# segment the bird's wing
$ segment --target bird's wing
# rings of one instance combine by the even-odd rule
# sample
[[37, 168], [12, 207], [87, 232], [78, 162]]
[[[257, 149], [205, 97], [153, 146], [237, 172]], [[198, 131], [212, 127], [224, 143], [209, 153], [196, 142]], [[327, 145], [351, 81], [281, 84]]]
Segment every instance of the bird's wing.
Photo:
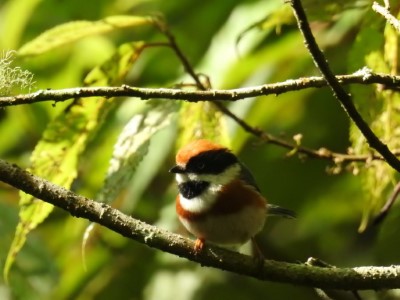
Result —
[[[275, 216], [280, 216], [292, 219], [296, 219], [296, 214], [294, 211], [275, 205], [271, 204], [267, 204], [267, 209], [268, 215]], [[244, 164], [240, 162], [241, 168], [241, 172], [239, 178], [245, 182], [249, 185], [253, 187], [259, 192], [261, 192], [252, 174], [249, 170]]]
[[247, 184], [254, 187], [259, 193], [260, 191], [260, 190], [252, 174], [249, 170], [243, 163], [239, 162], [239, 163], [241, 167], [241, 172], [239, 176], [239, 178], [245, 182]]

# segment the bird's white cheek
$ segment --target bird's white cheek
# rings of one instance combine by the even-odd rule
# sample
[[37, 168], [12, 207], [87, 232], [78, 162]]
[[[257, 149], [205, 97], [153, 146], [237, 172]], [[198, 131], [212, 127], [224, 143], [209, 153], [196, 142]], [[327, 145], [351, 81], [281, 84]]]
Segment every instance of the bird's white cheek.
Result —
[[186, 182], [189, 180], [188, 176], [184, 174], [177, 173], [175, 176], [175, 178], [178, 184]]

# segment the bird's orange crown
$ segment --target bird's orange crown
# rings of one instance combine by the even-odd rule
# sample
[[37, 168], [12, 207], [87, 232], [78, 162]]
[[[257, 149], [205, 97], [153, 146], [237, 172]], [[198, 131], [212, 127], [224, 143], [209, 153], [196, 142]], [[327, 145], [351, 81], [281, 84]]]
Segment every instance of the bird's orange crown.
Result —
[[226, 148], [220, 145], [214, 143], [208, 140], [201, 139], [192, 142], [186, 145], [180, 149], [176, 156], [176, 163], [179, 165], [185, 165], [190, 159], [190, 158], [194, 157], [199, 154], [206, 151], [215, 150], [226, 149]]

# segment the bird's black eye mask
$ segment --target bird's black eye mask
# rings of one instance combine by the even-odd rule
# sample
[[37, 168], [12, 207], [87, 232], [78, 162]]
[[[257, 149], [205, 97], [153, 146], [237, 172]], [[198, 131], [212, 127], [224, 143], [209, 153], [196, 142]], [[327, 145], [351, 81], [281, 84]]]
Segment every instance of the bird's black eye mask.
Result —
[[226, 149], [220, 149], [218, 150], [214, 150], [206, 151], [197, 155], [189, 160], [186, 166], [185, 171], [186, 173], [209, 174], [219, 174], [232, 165], [238, 162], [237, 157]]

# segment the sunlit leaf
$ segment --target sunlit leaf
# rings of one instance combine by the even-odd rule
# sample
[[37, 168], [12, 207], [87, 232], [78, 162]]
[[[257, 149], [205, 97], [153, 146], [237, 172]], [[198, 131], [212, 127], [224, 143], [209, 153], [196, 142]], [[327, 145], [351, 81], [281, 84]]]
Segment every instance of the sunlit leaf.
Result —
[[31, 41], [22, 46], [18, 51], [18, 56], [23, 56], [38, 55], [64, 45], [72, 43], [78, 40], [91, 35], [102, 34], [114, 31], [120, 29], [140, 26], [152, 23], [152, 18], [147, 17], [122, 15], [120, 16], [112, 16], [96, 21], [74, 21], [60, 25], [46, 31]]
[[[130, 121], [125, 126], [119, 136], [117, 141], [114, 146], [114, 151], [110, 160], [108, 169], [104, 184], [101, 190], [97, 195], [96, 200], [106, 203], [111, 203], [131, 181], [133, 175], [139, 164], [148, 151], [150, 145], [151, 139], [156, 133], [170, 124], [172, 116], [177, 111], [177, 106], [174, 102], [164, 101], [152, 102], [144, 112], [134, 115]], [[85, 247], [95, 223], [91, 223], [87, 228], [84, 234], [82, 244], [82, 253], [85, 263]]]
[[119, 136], [114, 148], [113, 154], [109, 164], [109, 168], [105, 180], [104, 186], [98, 195], [97, 200], [108, 203], [112, 201], [129, 182], [138, 165], [147, 152], [152, 136], [165, 127], [170, 124], [171, 120], [172, 114], [176, 112], [176, 104], [168, 101], [158, 101], [157, 104], [149, 105], [149, 109], [142, 113], [134, 116], [126, 125]]
[[20, 43], [21, 37], [28, 22], [34, 13], [37, 7], [42, 0], [15, 0], [1, 3], [6, 5], [2, 5], [1, 10], [2, 10], [1, 25], [3, 29], [3, 33], [0, 37], [0, 42], [1, 48], [6, 49], [16, 49]]
[[[49, 124], [31, 156], [31, 164], [30, 171], [35, 174], [65, 188], [69, 188], [77, 175], [77, 167], [80, 154], [84, 151], [90, 140], [99, 129], [107, 114], [113, 106], [113, 98], [96, 97], [91, 99], [77, 99], [63, 112]], [[21, 193], [20, 204], [20, 221], [17, 227], [14, 239], [9, 251], [4, 269], [4, 276], [6, 279], [17, 254], [25, 243], [27, 234], [45, 219], [53, 209], [52, 205], [37, 199], [25, 193]], [[140, 42], [122, 45], [117, 53], [102, 65], [89, 73], [85, 79], [85, 83], [92, 86], [103, 85], [120, 85], [143, 49], [144, 43]]]
[[254, 29], [265, 30], [269, 30], [274, 29], [278, 33], [280, 32], [283, 25], [290, 24], [294, 23], [295, 21], [291, 7], [287, 5], [279, 7], [274, 11], [269, 14], [263, 19], [252, 24], [243, 30], [239, 35], [236, 41], [237, 45], [243, 37], [250, 31]]
[[205, 138], [229, 146], [226, 126], [222, 117], [222, 113], [210, 102], [200, 102], [198, 103], [183, 103], [179, 115], [179, 123], [181, 132], [178, 144], [181, 146], [195, 139], [200, 139]]
[[328, 1], [324, 0], [304, 0], [303, 3], [309, 19], [314, 20], [319, 20], [332, 21], [337, 18], [338, 15], [342, 13], [346, 10], [353, 9], [364, 9], [369, 6], [369, 2], [364, 0], [349, 1], [345, 0]]

